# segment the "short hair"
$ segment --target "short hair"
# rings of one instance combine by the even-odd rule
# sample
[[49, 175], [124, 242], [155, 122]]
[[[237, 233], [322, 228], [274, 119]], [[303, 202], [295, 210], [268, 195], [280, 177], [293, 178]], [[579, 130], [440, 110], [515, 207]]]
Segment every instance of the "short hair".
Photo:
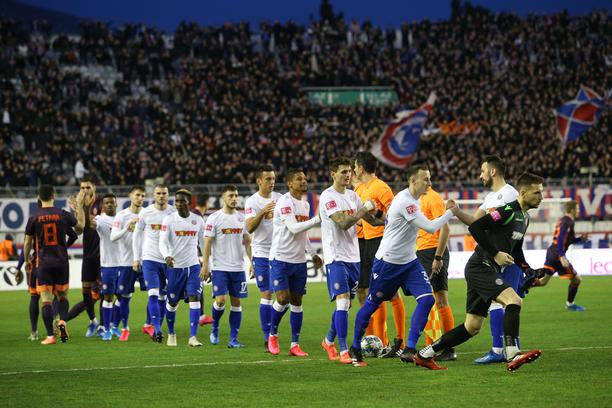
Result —
[[409, 167], [406, 171], [406, 176], [409, 181], [411, 177], [416, 175], [419, 171], [423, 170], [424, 171], [429, 171], [428, 165], [424, 164], [417, 164]]
[[340, 166], [345, 165], [350, 167], [351, 169], [351, 160], [347, 157], [343, 156], [339, 156], [331, 160], [329, 164], [329, 170], [333, 172], [337, 171], [338, 170]]
[[156, 184], [154, 188], [155, 189], [161, 188], [162, 189], [168, 189], [168, 186], [162, 183], [158, 184]]
[[223, 187], [222, 194], [229, 191], [238, 191], [238, 187], [232, 184], [228, 184]]
[[52, 185], [44, 184], [39, 187], [38, 191], [38, 195], [41, 201], [49, 201], [54, 198], [55, 194], [55, 189]]
[[140, 185], [135, 185], [131, 187], [130, 192], [131, 193], [135, 191], [141, 191], [146, 192], [146, 188], [144, 186]]
[[206, 206], [208, 202], [210, 197], [208, 194], [204, 193], [202, 194], [198, 194], [196, 197], [196, 204], [202, 206]]
[[569, 213], [574, 210], [578, 207], [578, 202], [575, 200], [569, 200], [571, 201], [564, 202], [563, 205], [563, 209], [564, 213]]
[[506, 167], [503, 161], [499, 156], [495, 155], [489, 155], [484, 158], [483, 162], [488, 164], [491, 167], [495, 168], [498, 174], [503, 177], [505, 174]]
[[525, 172], [519, 176], [516, 182], [516, 186], [519, 191], [524, 188], [528, 187], [535, 184], [543, 184], [544, 178], [538, 175], [529, 172]]
[[80, 183], [90, 183], [94, 185], [96, 184], [93, 178], [94, 177], [88, 176], [84, 176], [84, 177], [80, 179]]
[[297, 168], [292, 168], [287, 171], [286, 177], [286, 181], [288, 182], [292, 181], [295, 176], [299, 173], [303, 173], [305, 172], [301, 169]]
[[108, 192], [110, 193], [105, 193], [102, 198], [103, 200], [107, 198], [112, 198], [116, 200], [116, 195], [113, 193], [112, 193]]
[[175, 192], [175, 196], [179, 194], [180, 194], [188, 196], [191, 201], [192, 194], [191, 191], [185, 188], [181, 188]]
[[256, 177], [257, 179], [261, 178], [262, 174], [265, 172], [274, 172], [275, 170], [273, 166], [268, 164], [266, 164], [259, 167], [256, 172]]
[[378, 161], [373, 154], [368, 151], [362, 151], [358, 152], [355, 158], [356, 164], [363, 167], [365, 172], [370, 173], [375, 173], [377, 166]]

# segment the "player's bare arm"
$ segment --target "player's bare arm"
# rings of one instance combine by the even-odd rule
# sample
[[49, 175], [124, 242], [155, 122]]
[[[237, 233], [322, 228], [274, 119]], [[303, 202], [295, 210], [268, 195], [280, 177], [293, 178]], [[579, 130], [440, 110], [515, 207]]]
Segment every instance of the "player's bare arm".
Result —
[[245, 220], [248, 233], [253, 233], [259, 226], [264, 217], [268, 216], [268, 214], [273, 214], [276, 203], [273, 201], [264, 206], [261, 211], [257, 213], [255, 217], [252, 217]]
[[[367, 221], [369, 220], [365, 217], [368, 212], [375, 208], [375, 204], [369, 199], [358, 211], [351, 215], [347, 213], [339, 211], [331, 215], [330, 217], [338, 227], [344, 230], [347, 230], [356, 224], [359, 220], [363, 218]], [[370, 216], [372, 221], [375, 217]], [[377, 223], [372, 225], [378, 225]]]

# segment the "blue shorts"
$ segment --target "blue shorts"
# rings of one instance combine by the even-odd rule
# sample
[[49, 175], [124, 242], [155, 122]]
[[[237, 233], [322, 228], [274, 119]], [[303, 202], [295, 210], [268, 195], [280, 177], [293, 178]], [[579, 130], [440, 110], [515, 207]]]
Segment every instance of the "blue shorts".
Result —
[[335, 261], [327, 265], [326, 264], [327, 284], [329, 294], [331, 301], [334, 301], [338, 295], [350, 292], [350, 299], [354, 298], [359, 281], [360, 271], [360, 262], [351, 262]]
[[375, 258], [371, 275], [369, 291], [367, 299], [372, 302], [377, 304], [392, 299], [400, 287], [406, 295], [411, 295], [417, 298], [426, 294], [432, 294], [433, 291], [428, 279], [426, 271], [417, 259], [407, 264], [394, 264], [383, 261]]
[[500, 274], [505, 282], [514, 289], [514, 290], [520, 297], [524, 297], [526, 293], [519, 293], [521, 287], [523, 283], [524, 277], [524, 272], [518, 265], [514, 264], [512, 265], [506, 266]]
[[142, 269], [145, 282], [147, 289], [159, 289], [161, 295], [166, 293], [166, 277], [167, 265], [164, 263], [153, 261], [147, 260], [142, 261]]
[[104, 295], [113, 294], [117, 293], [119, 280], [119, 267], [101, 267], [101, 274], [102, 288], [101, 293]]
[[256, 282], [260, 292], [269, 291], [270, 289], [270, 261], [266, 258], [257, 257], [253, 257], [254, 271]]
[[213, 296], [219, 296], [228, 294], [233, 297], [240, 298], [246, 298], [248, 295], [246, 275], [244, 271], [240, 272], [230, 272], [213, 270], [212, 274]]
[[202, 267], [198, 264], [185, 268], [168, 268], [166, 272], [167, 274], [167, 289], [169, 301], [173, 303], [177, 302], [182, 299], [194, 296], [199, 297], [201, 293], [201, 282], [199, 276], [201, 268]]
[[306, 293], [307, 273], [307, 263], [290, 263], [277, 260], [272, 260], [270, 263], [270, 276], [273, 292], [288, 289], [291, 293], [304, 295]]
[[118, 287], [117, 294], [125, 295], [130, 294], [134, 292], [134, 286], [136, 279], [136, 273], [131, 266], [122, 266], [118, 267], [119, 273]]

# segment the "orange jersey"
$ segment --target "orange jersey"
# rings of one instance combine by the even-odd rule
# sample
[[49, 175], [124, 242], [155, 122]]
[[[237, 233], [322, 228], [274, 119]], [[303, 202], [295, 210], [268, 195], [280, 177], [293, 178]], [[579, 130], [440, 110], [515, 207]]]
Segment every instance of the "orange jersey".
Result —
[[[375, 176], [365, 185], [365, 191], [363, 196], [359, 195], [364, 203], [367, 199], [373, 200], [376, 205], [376, 208], [381, 210], [385, 215], [394, 197], [393, 191], [391, 189], [387, 184]], [[365, 239], [371, 239], [383, 236], [384, 226], [373, 226], [364, 220], [363, 221], [363, 231]]]
[[[359, 183], [355, 188], [354, 186], [354, 190], [358, 195], [362, 201], [363, 202], [365, 202], [365, 184], [363, 183]], [[364, 238], [363, 229], [362, 225], [357, 224], [356, 226], [357, 230], [357, 235], [358, 239], [360, 239]]]
[[[420, 199], [420, 208], [425, 217], [431, 220], [438, 218], [446, 212], [445, 203], [440, 195], [430, 187]], [[436, 231], [435, 233], [431, 234], [422, 229], [419, 229], [416, 244], [418, 250], [423, 250], [433, 248], [437, 248], [440, 234], [440, 230]]]

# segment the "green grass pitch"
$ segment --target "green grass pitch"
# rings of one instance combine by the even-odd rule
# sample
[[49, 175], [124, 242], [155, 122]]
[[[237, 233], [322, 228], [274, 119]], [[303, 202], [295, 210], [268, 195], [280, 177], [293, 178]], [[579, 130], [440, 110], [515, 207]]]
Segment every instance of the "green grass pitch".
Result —
[[[329, 303], [325, 284], [310, 284], [304, 302], [304, 320], [301, 345], [311, 355], [304, 360], [287, 355], [290, 339], [289, 316], [284, 317], [280, 332], [281, 356], [264, 355], [258, 313], [259, 297], [255, 286], [249, 286], [250, 296], [243, 305], [244, 314], [240, 338], [248, 347], [233, 351], [225, 347], [229, 330], [226, 311], [221, 324], [221, 344], [212, 347], [208, 342], [210, 326], [205, 327], [198, 333], [204, 347], [190, 349], [186, 344], [188, 336], [188, 306], [181, 303], [177, 316], [178, 348], [172, 348], [154, 343], [140, 333], [146, 299], [144, 292], [136, 292], [132, 305], [132, 334], [129, 343], [110, 342], [105, 344], [98, 338], [85, 338], [86, 320], [84, 314], [69, 324], [71, 338], [68, 343], [45, 347], [29, 341], [28, 296], [26, 292], [0, 292], [0, 387], [4, 407], [63, 406], [165, 406], [188, 407], [204, 406], [293, 407], [311, 406], [340, 407], [380, 406], [513, 407], [612, 407], [612, 277], [585, 277], [576, 302], [588, 309], [583, 314], [564, 310], [567, 281], [554, 278], [548, 287], [535, 289], [526, 297], [521, 315], [521, 342], [524, 349], [541, 348], [543, 353], [540, 359], [514, 373], [507, 372], [503, 365], [477, 366], [471, 362], [490, 347], [488, 323], [480, 335], [458, 348], [458, 361], [446, 363], [449, 371], [435, 372], [402, 363], [398, 360], [368, 359], [369, 367], [357, 368], [327, 361], [319, 343], [327, 331], [333, 306]], [[450, 298], [457, 323], [464, 319], [465, 281], [452, 280], [450, 284]], [[414, 298], [406, 298], [408, 321], [414, 306]], [[351, 339], [356, 308], [351, 309], [349, 335]], [[69, 292], [72, 303], [80, 299], [79, 290]], [[389, 331], [394, 334], [390, 312]], [[210, 287], [206, 287], [206, 295], [210, 297]], [[207, 311], [212, 301], [207, 298]]]

